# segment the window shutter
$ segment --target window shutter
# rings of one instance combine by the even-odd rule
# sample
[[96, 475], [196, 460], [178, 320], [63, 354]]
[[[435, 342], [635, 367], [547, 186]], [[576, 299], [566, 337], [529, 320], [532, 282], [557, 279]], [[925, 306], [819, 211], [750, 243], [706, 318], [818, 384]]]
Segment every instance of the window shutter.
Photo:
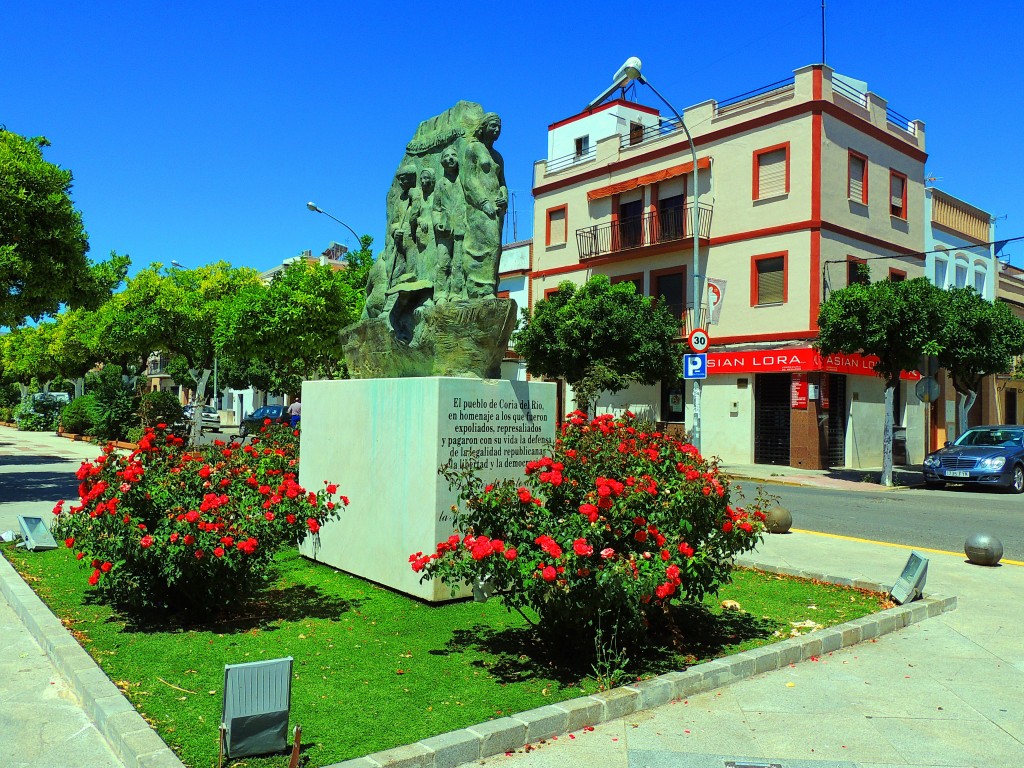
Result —
[[[891, 204], [894, 214], [902, 216], [903, 212], [904, 180], [901, 176], [892, 175], [890, 184], [891, 190]], [[896, 214], [897, 210], [900, 213]]]
[[786, 194], [786, 176], [787, 154], [785, 148], [758, 155], [758, 200], [779, 195]]
[[784, 303], [784, 257], [777, 258], [765, 259], [757, 262], [758, 296], [758, 304]]
[[864, 186], [865, 164], [864, 160], [859, 157], [851, 155], [850, 159], [849, 176], [849, 184], [848, 197], [853, 200], [860, 202], [864, 202]]
[[566, 209], [559, 208], [548, 212], [548, 221], [549, 245], [558, 245], [566, 242], [567, 236]]

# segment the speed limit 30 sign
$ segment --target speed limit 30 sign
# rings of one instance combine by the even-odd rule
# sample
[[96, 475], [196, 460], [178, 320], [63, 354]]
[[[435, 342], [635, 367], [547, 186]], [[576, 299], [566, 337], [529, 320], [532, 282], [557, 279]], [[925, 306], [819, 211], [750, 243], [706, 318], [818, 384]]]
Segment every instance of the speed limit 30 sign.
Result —
[[689, 333], [687, 339], [689, 346], [694, 353], [700, 354], [706, 352], [709, 346], [710, 341], [707, 332], [701, 328], [696, 328]]

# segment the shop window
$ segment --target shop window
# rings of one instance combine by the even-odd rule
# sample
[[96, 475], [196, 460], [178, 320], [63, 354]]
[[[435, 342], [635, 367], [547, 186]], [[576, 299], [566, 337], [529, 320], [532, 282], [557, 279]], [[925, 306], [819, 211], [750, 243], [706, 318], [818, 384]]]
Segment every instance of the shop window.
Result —
[[868, 201], [868, 182], [867, 173], [868, 163], [866, 157], [851, 150], [849, 154], [848, 179], [848, 199], [867, 205]]
[[897, 218], [907, 220], [907, 176], [891, 169], [890, 174], [890, 210], [891, 216]]
[[552, 208], [547, 210], [546, 234], [546, 246], [564, 245], [567, 240], [567, 206], [563, 205], [558, 207]]
[[684, 381], [671, 382], [662, 380], [661, 387], [661, 421], [679, 423], [684, 422], [685, 408]]
[[789, 143], [755, 151], [754, 159], [753, 200], [761, 200], [788, 194], [789, 190]]
[[786, 254], [770, 254], [754, 257], [752, 261], [752, 285], [751, 306], [785, 303], [787, 296], [786, 273]]

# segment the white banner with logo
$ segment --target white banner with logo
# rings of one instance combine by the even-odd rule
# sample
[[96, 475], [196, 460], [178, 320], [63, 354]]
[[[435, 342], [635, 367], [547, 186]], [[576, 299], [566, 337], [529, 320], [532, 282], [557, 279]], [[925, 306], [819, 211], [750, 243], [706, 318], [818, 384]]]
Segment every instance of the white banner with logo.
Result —
[[709, 319], [709, 325], [718, 325], [726, 291], [727, 281], [722, 279], [707, 278], [708, 290], [708, 298], [710, 314]]

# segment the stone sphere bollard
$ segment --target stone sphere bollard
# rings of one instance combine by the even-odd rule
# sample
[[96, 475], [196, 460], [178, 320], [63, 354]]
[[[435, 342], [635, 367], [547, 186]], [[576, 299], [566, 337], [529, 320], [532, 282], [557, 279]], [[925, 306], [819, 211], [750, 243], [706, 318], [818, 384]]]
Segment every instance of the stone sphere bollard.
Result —
[[774, 534], [784, 534], [790, 531], [793, 521], [791, 512], [782, 506], [776, 506], [767, 511], [767, 517], [765, 523], [767, 531]]
[[997, 538], [988, 534], [976, 533], [969, 536], [965, 541], [964, 550], [969, 561], [974, 564], [986, 566], [994, 566], [998, 564], [1003, 555], [1003, 546]]

